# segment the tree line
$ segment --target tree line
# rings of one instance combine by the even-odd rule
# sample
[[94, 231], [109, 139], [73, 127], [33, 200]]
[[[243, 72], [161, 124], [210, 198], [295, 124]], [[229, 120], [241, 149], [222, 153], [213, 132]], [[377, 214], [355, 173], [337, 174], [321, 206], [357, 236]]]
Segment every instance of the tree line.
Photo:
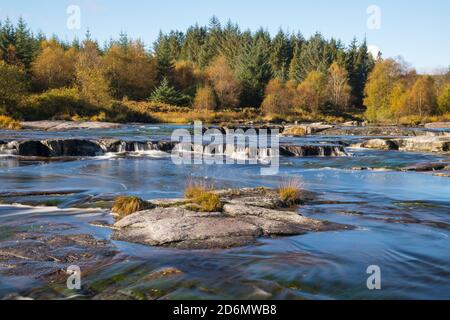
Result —
[[414, 71], [402, 69], [397, 62], [379, 57], [375, 59], [369, 54], [366, 41], [359, 42], [355, 39], [347, 46], [337, 39], [325, 39], [319, 32], [307, 39], [300, 33], [287, 33], [281, 29], [273, 38], [267, 30], [260, 29], [255, 32], [240, 29], [239, 25], [229, 22], [223, 26], [214, 16], [207, 26], [193, 25], [184, 32], [179, 31], [161, 32], [149, 51], [142, 41], [129, 38], [125, 33], [101, 45], [87, 32], [84, 40], [62, 41], [55, 36], [47, 37], [42, 33], [34, 34], [21, 17], [15, 25], [8, 19], [0, 23], [0, 113], [25, 118], [31, 114], [43, 118], [65, 113], [72, 114], [94, 113], [99, 107], [114, 111], [118, 101], [148, 101], [165, 105], [186, 106], [201, 110], [233, 110], [247, 107], [258, 108], [262, 113], [282, 116], [305, 113], [316, 114], [336, 114], [350, 112], [363, 112], [367, 106], [367, 117], [375, 122], [396, 115], [425, 115], [448, 112], [449, 89], [447, 80], [438, 80], [434, 77], [417, 75]]

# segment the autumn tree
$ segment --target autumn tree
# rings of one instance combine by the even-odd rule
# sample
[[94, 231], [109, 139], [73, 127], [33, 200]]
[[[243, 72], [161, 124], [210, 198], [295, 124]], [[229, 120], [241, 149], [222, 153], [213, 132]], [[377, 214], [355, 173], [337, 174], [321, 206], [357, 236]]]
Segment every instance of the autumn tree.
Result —
[[32, 71], [33, 81], [36, 87], [41, 90], [44, 90], [69, 86], [75, 81], [75, 65], [77, 58], [77, 53], [75, 49], [71, 48], [69, 50], [65, 51], [60, 44], [53, 40], [42, 42], [41, 47], [42, 46], [41, 52], [32, 64]]
[[431, 76], [420, 76], [416, 81], [412, 87], [409, 92], [408, 102], [410, 107], [413, 114], [417, 114], [422, 117], [422, 116], [429, 115], [433, 114], [436, 110], [436, 96], [435, 92], [434, 81]]
[[196, 94], [193, 104], [193, 108], [200, 110], [208, 110], [212, 111], [216, 109], [217, 104], [216, 103], [216, 99], [214, 91], [211, 86], [204, 86], [198, 88]]
[[348, 83], [348, 74], [345, 68], [341, 67], [336, 61], [330, 67], [328, 71], [328, 91], [330, 100], [334, 107], [344, 110], [348, 107], [351, 92], [351, 88]]
[[266, 89], [265, 99], [264, 100], [261, 107], [263, 112], [268, 115], [288, 115], [294, 113], [294, 106], [295, 86], [292, 86], [291, 83], [284, 83], [281, 79], [277, 78], [270, 81], [267, 86]]
[[407, 82], [403, 79], [399, 79], [395, 81], [390, 92], [389, 99], [389, 105], [390, 105], [389, 109], [384, 109], [384, 114], [380, 114], [381, 118], [388, 118], [393, 116], [396, 117], [407, 116], [411, 114], [411, 110], [408, 107], [408, 93]]
[[120, 99], [127, 97], [134, 100], [142, 100], [148, 97], [157, 83], [157, 78], [158, 72], [156, 60], [146, 52], [142, 43], [138, 41], [134, 41], [127, 43], [119, 43], [113, 44], [104, 57], [104, 63], [106, 70], [106, 76], [109, 81], [114, 98]]
[[298, 87], [298, 92], [301, 101], [302, 107], [304, 107], [313, 113], [318, 114], [327, 101], [327, 76], [323, 73], [319, 71], [313, 71], [308, 74], [306, 78]]
[[199, 69], [195, 67], [193, 63], [185, 60], [178, 60], [175, 64], [169, 78], [174, 87], [185, 95], [189, 96], [194, 97], [197, 89], [198, 85], [203, 84], [205, 80], [205, 76], [203, 72]]
[[391, 107], [391, 93], [394, 86], [401, 77], [404, 72], [401, 65], [397, 61], [390, 59], [378, 61], [368, 79], [365, 89], [366, 98], [364, 100], [364, 104], [367, 106], [366, 117], [371, 121], [383, 120], [383, 115], [388, 115]]
[[85, 40], [82, 48], [77, 58], [76, 67], [76, 82], [79, 88], [81, 96], [85, 101], [93, 105], [100, 106], [109, 106], [111, 101], [109, 86], [106, 76], [102, 58], [99, 53], [98, 47], [96, 43], [90, 40]]
[[234, 73], [229, 64], [227, 60], [224, 56], [219, 56], [215, 58], [206, 70], [208, 78], [212, 85], [217, 96], [219, 106], [223, 108], [226, 107], [233, 108], [239, 106], [239, 97], [241, 93], [241, 89], [240, 85], [236, 80]]
[[442, 88], [439, 93], [438, 100], [438, 111], [443, 114], [448, 113], [450, 113], [450, 83], [446, 83]]

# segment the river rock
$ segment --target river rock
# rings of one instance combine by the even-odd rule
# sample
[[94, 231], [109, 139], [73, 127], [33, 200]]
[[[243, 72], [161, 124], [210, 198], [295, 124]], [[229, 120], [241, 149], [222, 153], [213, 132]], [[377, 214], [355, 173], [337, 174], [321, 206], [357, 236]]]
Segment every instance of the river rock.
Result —
[[42, 142], [45, 145], [50, 149], [51, 155], [53, 157], [92, 157], [102, 155], [103, 151], [98, 143], [92, 141], [79, 139], [67, 139], [65, 140], [46, 140]]
[[291, 126], [286, 126], [283, 132], [284, 137], [285, 136], [300, 136], [311, 135], [316, 134], [323, 131], [334, 128], [334, 127], [335, 126], [321, 123], [311, 123], [309, 124], [303, 124]]
[[431, 123], [425, 124], [425, 128], [432, 129], [450, 129], [450, 122], [434, 122], [436, 123]]
[[450, 151], [450, 137], [436, 137], [423, 136], [419, 137], [409, 138], [395, 140], [396, 144], [399, 146], [399, 150], [403, 151], [424, 152], [446, 152]]
[[447, 164], [445, 163], [419, 163], [414, 165], [408, 166], [402, 169], [402, 171], [414, 171], [418, 172], [437, 171], [442, 170], [446, 168]]
[[[200, 249], [229, 248], [254, 243], [259, 237], [297, 235], [311, 232], [347, 229], [351, 227], [334, 223], [306, 218], [296, 212], [270, 208], [262, 206], [248, 204], [243, 201], [230, 201], [224, 204], [223, 212], [203, 213], [191, 211], [182, 205], [169, 207], [158, 207], [154, 209], [138, 212], [126, 217], [115, 223], [113, 239], [117, 240], [137, 243], [154, 246], [166, 246], [184, 249]], [[263, 199], [263, 193], [256, 192], [254, 196], [260, 195]], [[265, 205], [271, 201], [262, 201]], [[244, 196], [249, 196], [247, 191]]]
[[367, 141], [353, 145], [353, 147], [367, 148], [370, 149], [391, 150], [397, 150], [399, 149], [398, 145], [394, 142], [390, 140], [380, 139], [372, 139]]
[[320, 135], [341, 136], [367, 136], [390, 137], [417, 136], [425, 135], [427, 133], [423, 130], [419, 130], [419, 128], [404, 127], [396, 126], [367, 126], [355, 127], [338, 126], [316, 133]]

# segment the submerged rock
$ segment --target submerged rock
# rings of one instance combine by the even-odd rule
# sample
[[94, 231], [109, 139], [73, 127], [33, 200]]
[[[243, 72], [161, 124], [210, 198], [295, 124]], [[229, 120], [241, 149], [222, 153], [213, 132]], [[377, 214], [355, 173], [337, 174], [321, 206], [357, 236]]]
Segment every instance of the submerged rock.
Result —
[[[247, 190], [244, 194], [226, 197], [222, 212], [204, 213], [190, 211], [183, 205], [167, 207], [158, 207], [154, 209], [138, 212], [126, 217], [115, 224], [113, 239], [123, 241], [132, 242], [154, 246], [166, 246], [184, 249], [202, 249], [227, 248], [246, 245], [254, 242], [260, 237], [291, 235], [298, 235], [311, 232], [347, 229], [351, 227], [334, 223], [306, 218], [296, 212], [273, 208], [276, 203], [272, 201], [274, 196], [269, 190], [266, 197], [264, 192], [255, 190], [252, 196], [252, 192]], [[262, 206], [257, 205], [254, 201], [256, 197], [260, 198]], [[251, 196], [254, 202], [245, 201]]]
[[447, 165], [446, 163], [419, 163], [414, 165], [413, 165], [403, 168], [402, 171], [413, 171], [420, 172], [435, 171], [439, 171], [445, 169]]
[[116, 253], [115, 249], [106, 241], [95, 239], [92, 235], [84, 234], [77, 234], [63, 235], [49, 234], [52, 230], [51, 226], [46, 226], [38, 231], [45, 230], [46, 233], [22, 232], [15, 232], [11, 239], [7, 238], [0, 242], [0, 273], [9, 275], [20, 276], [28, 276], [33, 278], [52, 282], [59, 281], [65, 281], [69, 275], [64, 271], [71, 265], [77, 265], [84, 271], [109, 261]]

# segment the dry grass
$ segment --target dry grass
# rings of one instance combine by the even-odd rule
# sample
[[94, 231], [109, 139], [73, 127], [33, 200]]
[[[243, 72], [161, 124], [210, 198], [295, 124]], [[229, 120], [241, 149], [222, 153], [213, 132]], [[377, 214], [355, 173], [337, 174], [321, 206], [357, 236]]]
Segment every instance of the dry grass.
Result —
[[2, 115], [0, 115], [0, 128], [11, 130], [19, 130], [22, 128], [20, 122], [10, 117]]
[[209, 186], [203, 182], [199, 182], [189, 181], [186, 187], [185, 192], [185, 197], [190, 200], [191, 200], [192, 204], [189, 209], [195, 210], [201, 212], [218, 212], [222, 210], [222, 205], [221, 201], [220, 196], [215, 193], [213, 187]]
[[115, 200], [114, 204], [112, 208], [112, 212], [116, 214], [120, 217], [125, 217], [139, 211], [145, 210], [146, 208], [146, 203], [141, 199], [137, 197], [129, 196], [120, 196], [115, 199]]
[[278, 190], [280, 199], [284, 205], [289, 206], [291, 206], [298, 205], [301, 201], [302, 182], [297, 178], [292, 178], [282, 182]]
[[292, 136], [305, 136], [307, 133], [305, 127], [297, 126], [292, 126], [290, 127], [286, 127], [283, 133], [283, 135]]

